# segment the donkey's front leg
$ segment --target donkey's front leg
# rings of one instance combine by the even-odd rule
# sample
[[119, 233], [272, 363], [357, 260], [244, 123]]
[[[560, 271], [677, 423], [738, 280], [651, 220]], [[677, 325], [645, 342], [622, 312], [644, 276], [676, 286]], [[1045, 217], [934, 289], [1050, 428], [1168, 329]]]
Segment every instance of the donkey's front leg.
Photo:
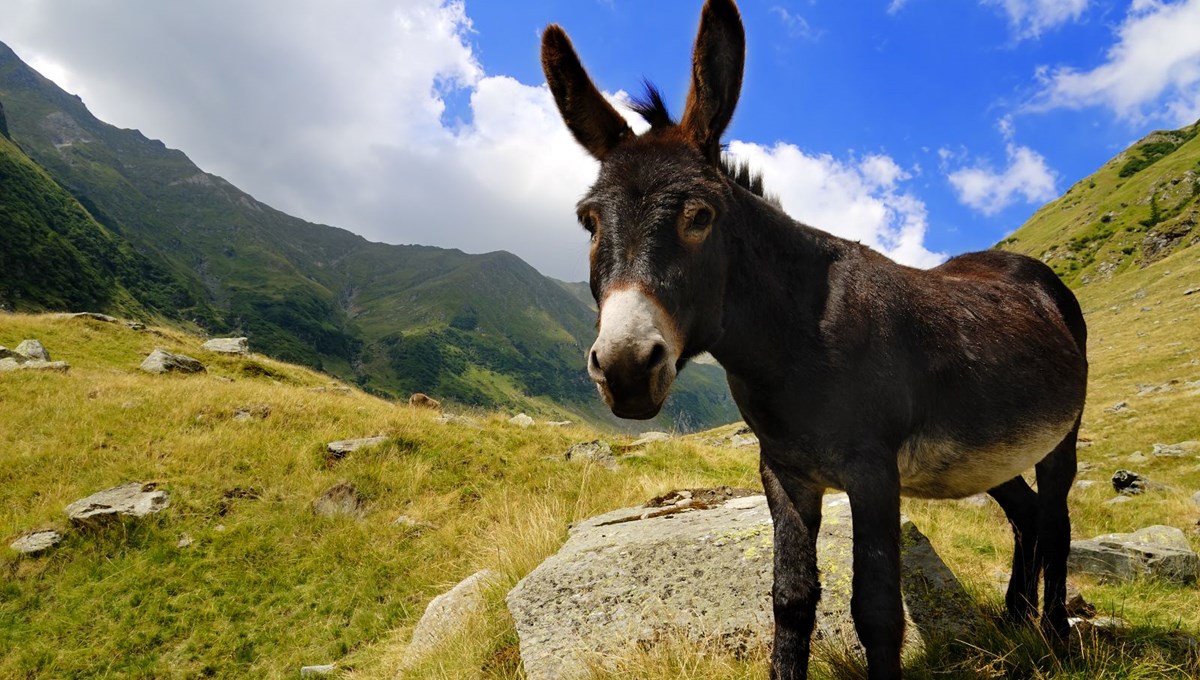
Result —
[[901, 674], [900, 658], [905, 624], [900, 584], [899, 477], [893, 458], [890, 466], [882, 456], [878, 463], [855, 470], [848, 489], [853, 519], [853, 592], [851, 600], [851, 611], [858, 636], [866, 651], [869, 679], [899, 678]]
[[820, 588], [816, 557], [816, 540], [819, 530], [823, 489], [811, 487], [786, 477], [782, 479], [773, 472], [764, 458], [760, 463], [760, 471], [774, 526], [774, 566], [773, 605], [775, 632], [770, 674], [771, 680], [802, 680], [807, 677], [811, 637], [814, 626], [816, 605], [820, 597]]

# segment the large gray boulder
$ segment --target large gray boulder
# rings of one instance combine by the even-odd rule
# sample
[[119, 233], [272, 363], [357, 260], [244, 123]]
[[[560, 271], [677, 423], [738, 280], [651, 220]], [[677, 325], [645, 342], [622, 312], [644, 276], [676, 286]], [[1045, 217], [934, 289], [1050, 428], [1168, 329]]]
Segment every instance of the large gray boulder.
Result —
[[499, 573], [492, 570], [483, 570], [472, 575], [448, 591], [431, 600], [413, 632], [411, 640], [404, 657], [405, 664], [413, 664], [426, 656], [446, 640], [463, 631], [473, 617], [485, 609], [485, 594], [488, 586], [499, 579]]
[[1192, 550], [1184, 533], [1179, 528], [1155, 525], [1129, 533], [1115, 533], [1098, 536], [1089, 540], [1072, 541], [1068, 561], [1068, 570], [1073, 573], [1089, 575], [1110, 582], [1123, 582], [1143, 578], [1158, 578], [1175, 583], [1188, 584], [1200, 579], [1200, 558]]
[[162, 374], [170, 372], [191, 373], [205, 372], [205, 368], [201, 362], [189, 356], [169, 352], [157, 347], [140, 365], [141, 370], [156, 374]]
[[327, 452], [330, 457], [334, 459], [340, 459], [352, 452], [361, 448], [378, 445], [387, 441], [387, 436], [372, 436], [372, 437], [342, 440], [327, 443]]
[[239, 355], [245, 355], [249, 354], [248, 338], [244, 337], [230, 337], [228, 338], [216, 338], [206, 341], [202, 346], [203, 349], [219, 353]]
[[166, 492], [158, 489], [156, 483], [131, 482], [102, 491], [72, 503], [66, 507], [66, 513], [71, 520], [79, 524], [94, 524], [121, 516], [139, 518], [160, 512], [169, 506], [169, 498]]
[[0, 372], [31, 371], [43, 371], [66, 372], [70, 367], [68, 363], [63, 361], [24, 360], [11, 357], [0, 358]]
[[[605, 657], [619, 656], [633, 645], [652, 645], [657, 640], [681, 637], [741, 653], [768, 649], [773, 633], [771, 591], [773, 564], [773, 527], [763, 495], [726, 499], [715, 505], [697, 501], [696, 489], [679, 497], [673, 508], [627, 508], [593, 518], [573, 527], [564, 547], [529, 574], [508, 595], [507, 604], [515, 620], [526, 677], [530, 680], [584, 678], [591, 664], [604, 664]], [[917, 652], [931, 636], [958, 635], [970, 629], [980, 619], [975, 605], [923, 535], [903, 517], [903, 586], [907, 619], [906, 651]], [[817, 551], [823, 586], [815, 636], [824, 643], [853, 649], [859, 647], [849, 611], [852, 576], [852, 536], [849, 500], [841, 494], [827, 497]]]

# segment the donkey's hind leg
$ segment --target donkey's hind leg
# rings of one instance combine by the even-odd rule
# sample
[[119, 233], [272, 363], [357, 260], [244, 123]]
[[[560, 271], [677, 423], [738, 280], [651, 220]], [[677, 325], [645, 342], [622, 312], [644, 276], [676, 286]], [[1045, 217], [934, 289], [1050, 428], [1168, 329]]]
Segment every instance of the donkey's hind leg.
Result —
[[1067, 560], [1070, 547], [1070, 521], [1068, 511], [1067, 498], [1076, 474], [1076, 442], [1079, 425], [1078, 419], [1073, 428], [1051, 453], [1036, 465], [1038, 492], [1038, 553], [1043, 567], [1045, 584], [1042, 627], [1047, 632], [1064, 638], [1069, 631], [1065, 607]]
[[1038, 587], [1041, 564], [1037, 550], [1039, 504], [1037, 495], [1020, 475], [988, 491], [1005, 512], [1014, 533], [1014, 550], [1011, 575], [1005, 599], [1007, 614], [1015, 622], [1025, 622], [1037, 617]]

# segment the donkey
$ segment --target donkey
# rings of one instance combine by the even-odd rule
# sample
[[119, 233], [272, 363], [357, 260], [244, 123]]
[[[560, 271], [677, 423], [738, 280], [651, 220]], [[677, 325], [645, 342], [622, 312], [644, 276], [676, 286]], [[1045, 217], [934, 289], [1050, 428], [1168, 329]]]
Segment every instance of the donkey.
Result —
[[[1020, 621], [1037, 617], [1039, 578], [1044, 574], [1043, 627], [1054, 636], [1066, 634], [1065, 581], [1070, 528], [1066, 499], [1076, 471], [1075, 444], [1086, 391], [1086, 326], [1076, 298], [1047, 266], [1026, 256], [996, 251], [963, 254], [927, 271], [902, 266], [868, 248], [799, 223], [747, 186], [762, 186], [723, 160], [720, 138], [732, 118], [741, 87], [745, 48], [744, 28], [734, 0], [707, 0], [694, 48], [691, 84], [682, 119], [675, 123], [654, 88], [634, 108], [651, 126], [638, 136], [592, 83], [561, 26], [551, 25], [543, 32], [541, 52], [545, 75], [562, 117], [575, 138], [600, 164], [599, 177], [577, 206], [577, 217], [590, 236], [590, 287], [599, 307], [598, 337], [587, 356], [587, 369], [608, 407], [621, 418], [647, 419], [657, 415], [678, 372], [691, 357], [708, 350], [725, 368], [736, 404], [761, 441], [760, 473], [775, 527], [771, 678], [806, 678], [819, 585], [815, 550], [825, 489], [846, 490], [853, 513], [853, 618], [872, 678], [898, 678], [904, 623], [900, 585], [900, 497], [959, 498], [986, 491], [1003, 507], [1015, 535], [1012, 574], [1006, 596], [1007, 614]], [[1035, 465], [1036, 493], [1020, 474]]]

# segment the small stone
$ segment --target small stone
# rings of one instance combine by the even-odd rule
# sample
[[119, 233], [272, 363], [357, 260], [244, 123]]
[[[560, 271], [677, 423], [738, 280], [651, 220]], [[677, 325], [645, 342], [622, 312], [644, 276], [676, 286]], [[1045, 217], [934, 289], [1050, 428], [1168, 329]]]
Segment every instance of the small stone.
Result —
[[1115, 505], [1125, 503], [1133, 500], [1131, 496], [1119, 495], [1104, 502], [1103, 505]]
[[566, 420], [560, 421], [546, 421], [544, 424], [551, 427], [566, 427], [572, 425], [574, 421]]
[[31, 360], [39, 360], [45, 362], [51, 362], [50, 355], [40, 341], [33, 339], [25, 339], [16, 347], [15, 352]]
[[611, 446], [608, 442], [601, 440], [593, 440], [593, 441], [576, 444], [570, 447], [564, 454], [565, 459], [574, 462], [594, 462], [608, 469], [613, 470], [617, 469], [618, 465]]
[[1191, 499], [1195, 505], [1200, 506], [1200, 491], [1198, 491], [1192, 495]]
[[1090, 488], [1099, 482], [1092, 480], [1077, 480], [1073, 485], [1073, 487], [1079, 490], [1084, 490]]
[[1091, 618], [1095, 616], [1097, 611], [1094, 605], [1086, 600], [1081, 593], [1076, 592], [1068, 600], [1066, 604], [1067, 616], [1074, 617]]
[[304, 666], [300, 668], [300, 673], [301, 677], [312, 677], [328, 675], [332, 673], [336, 670], [336, 664], [327, 664], [325, 665], [318, 665]]
[[437, 417], [436, 421], [443, 424], [455, 424], [473, 428], [474, 429], [482, 429], [477, 421], [473, 418], [456, 414], [444, 413]]
[[177, 548], [184, 549], [190, 546], [194, 543], [194, 539], [190, 535], [185, 533], [180, 538], [177, 543]]
[[524, 428], [530, 427], [535, 423], [534, 419], [524, 413], [520, 413], [508, 420], [509, 423]]
[[327, 517], [346, 516], [360, 519], [365, 513], [365, 501], [358, 490], [351, 483], [343, 481], [326, 490], [312, 503], [313, 512], [318, 516]]
[[217, 338], [211, 339], [202, 344], [202, 348], [209, 351], [226, 354], [239, 355], [248, 355], [250, 352], [247, 337], [228, 337], [226, 338]]
[[988, 506], [990, 502], [989, 496], [984, 493], [980, 493], [960, 499], [959, 504], [969, 507], [980, 508]]
[[1114, 474], [1111, 481], [1114, 490], [1119, 493], [1128, 494], [1139, 494], [1146, 490], [1146, 486], [1144, 478], [1140, 475], [1129, 470], [1119, 469]]
[[70, 367], [68, 363], [64, 361], [57, 361], [27, 360], [21, 361], [11, 358], [0, 359], [0, 372], [29, 371], [39, 371], [62, 372], [68, 371]]
[[1193, 440], [1189, 440], [1170, 445], [1157, 443], [1153, 444], [1152, 455], [1158, 457], [1185, 457], [1196, 453], [1200, 453], [1200, 441]]
[[57, 545], [63, 540], [63, 536], [58, 531], [46, 529], [25, 533], [10, 544], [11, 548], [21, 554], [34, 555], [45, 551]]
[[72, 503], [66, 507], [66, 513], [71, 520], [80, 524], [93, 524], [121, 516], [138, 518], [164, 511], [169, 505], [169, 498], [166, 492], [158, 489], [156, 483], [131, 482], [102, 491]]
[[141, 331], [146, 329], [145, 324], [135, 321], [128, 321], [124, 324], [128, 329], [136, 331]]
[[630, 443], [630, 447], [637, 447], [656, 442], [667, 441], [671, 439], [671, 435], [665, 432], [655, 431], [642, 433], [637, 440]]
[[265, 419], [270, 416], [271, 410], [270, 406], [263, 404], [256, 404], [236, 408], [232, 419], [238, 422], [247, 422], [256, 419]]
[[381, 444], [387, 441], [387, 437], [383, 436], [375, 436], [371, 437], [336, 441], [327, 444], [327, 451], [334, 459], [340, 459], [352, 452], [361, 448]]
[[205, 372], [205, 367], [199, 361], [186, 355], [174, 354], [157, 347], [140, 365], [141, 370], [156, 374], [162, 374], [170, 372], [191, 373]]
[[1188, 296], [1198, 292], [1200, 292], [1200, 288], [1196, 287], [1188, 287], [1183, 293], [1184, 296]]
[[1131, 463], [1139, 463], [1148, 460], [1148, 457], [1144, 455], [1141, 451], [1137, 451], [1128, 456], [1126, 460]]
[[758, 446], [759, 442], [758, 438], [752, 434], [747, 435], [735, 434], [730, 439], [730, 445], [734, 448], [740, 448]]
[[1125, 412], [1130, 410], [1129, 405], [1127, 401], [1121, 401], [1106, 409], [1104, 409], [1108, 412], [1113, 413], [1118, 413]]

